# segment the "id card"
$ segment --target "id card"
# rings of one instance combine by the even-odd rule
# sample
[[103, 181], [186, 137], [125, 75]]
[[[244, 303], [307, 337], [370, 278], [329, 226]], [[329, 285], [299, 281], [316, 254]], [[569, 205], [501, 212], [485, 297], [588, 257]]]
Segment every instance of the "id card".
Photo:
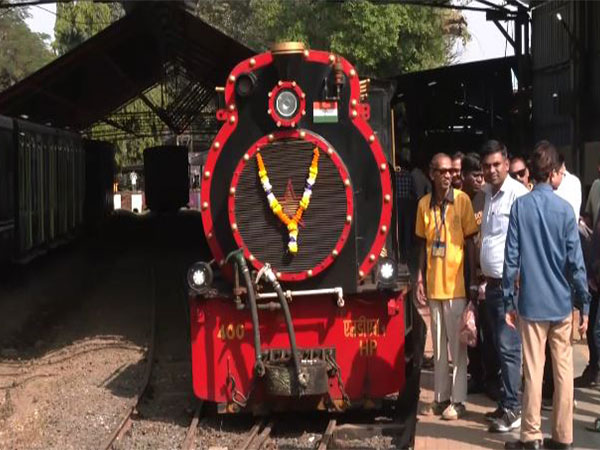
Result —
[[432, 257], [437, 257], [441, 258], [445, 257], [446, 249], [446, 243], [441, 241], [435, 240], [432, 245]]

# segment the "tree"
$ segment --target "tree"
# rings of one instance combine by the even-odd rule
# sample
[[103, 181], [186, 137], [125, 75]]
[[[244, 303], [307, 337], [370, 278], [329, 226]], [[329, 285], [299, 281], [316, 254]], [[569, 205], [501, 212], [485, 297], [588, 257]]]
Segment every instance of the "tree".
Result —
[[[114, 112], [111, 118], [132, 132], [123, 139], [124, 132], [107, 123], [103, 122], [96, 124], [87, 132], [91, 138], [104, 139], [110, 141], [117, 147], [116, 162], [119, 167], [140, 163], [142, 159], [142, 150], [150, 146], [159, 145], [161, 141], [161, 136], [164, 126], [147, 105], [140, 100], [134, 99]], [[97, 3], [82, 1], [68, 3], [57, 3], [57, 18], [55, 24], [55, 40], [52, 45], [58, 55], [63, 55], [112, 24], [125, 14], [121, 3]], [[152, 90], [145, 95], [155, 102], [160, 98], [160, 93]]]
[[453, 60], [453, 49], [457, 40], [467, 41], [466, 22], [460, 12], [419, 6], [392, 4], [379, 4], [364, 0], [351, 0], [344, 2], [293, 0], [227, 0], [219, 2], [208, 0], [197, 0], [195, 12], [204, 20], [259, 51], [266, 49], [271, 42], [290, 40], [302, 41], [312, 48], [329, 50], [342, 55], [355, 64], [362, 75], [381, 77], [396, 75], [400, 73], [431, 68], [447, 64]]
[[49, 37], [42, 33], [35, 33], [29, 30], [24, 20], [28, 17], [27, 10], [23, 8], [12, 8], [0, 11], [0, 91], [4, 90], [27, 76], [52, 60], [53, 56], [43, 41]]
[[56, 20], [54, 30], [55, 36], [55, 40], [52, 45], [58, 55], [62, 55], [79, 45], [111, 24], [123, 16], [124, 12], [120, 3], [97, 3], [80, 1], [69, 3], [57, 3], [56, 8]]

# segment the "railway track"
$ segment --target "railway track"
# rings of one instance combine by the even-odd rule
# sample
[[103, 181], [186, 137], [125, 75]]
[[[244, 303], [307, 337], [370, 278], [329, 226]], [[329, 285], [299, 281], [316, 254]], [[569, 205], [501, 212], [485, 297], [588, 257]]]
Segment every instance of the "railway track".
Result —
[[[182, 327], [188, 327], [185, 323], [185, 311], [181, 308], [185, 295], [179, 283], [179, 265], [162, 262], [160, 257], [155, 256], [153, 273], [151, 325], [145, 359], [147, 361], [140, 389], [116, 427], [101, 448], [107, 450], [117, 450], [142, 447], [146, 444], [156, 443], [156, 447], [170, 448], [176, 440], [176, 446], [185, 450], [195, 449], [197, 428], [202, 422], [202, 403], [196, 403], [186, 409], [192, 398], [189, 361], [189, 334], [181, 332]], [[163, 430], [170, 422], [174, 422], [167, 431], [170, 441], [161, 445]], [[190, 419], [188, 412], [193, 413]]]
[[352, 423], [346, 423], [338, 424], [338, 419], [330, 418], [326, 426], [318, 438], [314, 435], [304, 444], [291, 444], [285, 441], [291, 433], [274, 433], [281, 424], [280, 420], [274, 419], [267, 420], [263, 419], [257, 420], [247, 433], [243, 442], [238, 448], [242, 450], [272, 450], [288, 448], [292, 448], [296, 445], [300, 448], [308, 448], [314, 450], [327, 450], [356, 448], [365, 449], [378, 449], [397, 448], [394, 441], [391, 437], [401, 433], [404, 429], [402, 424], [392, 422]]
[[[123, 417], [106, 442], [101, 448], [105, 450], [110, 450], [114, 448], [116, 444], [120, 442], [128, 431], [131, 429], [133, 418], [142, 399], [149, 387], [153, 366], [155, 351], [157, 322], [156, 313], [156, 285], [152, 286], [152, 307], [149, 344], [146, 351], [145, 358], [147, 364], [142, 383], [141, 388], [130, 406]], [[155, 279], [155, 273], [153, 272], [151, 278], [153, 284]]]

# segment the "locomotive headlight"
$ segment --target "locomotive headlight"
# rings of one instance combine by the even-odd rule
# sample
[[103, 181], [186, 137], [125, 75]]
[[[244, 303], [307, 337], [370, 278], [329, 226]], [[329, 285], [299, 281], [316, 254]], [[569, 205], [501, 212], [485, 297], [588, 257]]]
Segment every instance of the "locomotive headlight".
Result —
[[292, 117], [298, 112], [299, 102], [298, 98], [294, 92], [290, 90], [283, 90], [278, 93], [275, 99], [275, 107], [277, 114], [283, 118], [288, 119]]
[[376, 271], [376, 279], [378, 286], [385, 288], [390, 288], [394, 286], [396, 282], [397, 278], [397, 264], [392, 258], [384, 257], [379, 259]]
[[204, 262], [196, 262], [188, 269], [187, 276], [187, 281], [190, 289], [199, 294], [202, 294], [208, 291], [212, 285], [213, 273], [210, 265]]

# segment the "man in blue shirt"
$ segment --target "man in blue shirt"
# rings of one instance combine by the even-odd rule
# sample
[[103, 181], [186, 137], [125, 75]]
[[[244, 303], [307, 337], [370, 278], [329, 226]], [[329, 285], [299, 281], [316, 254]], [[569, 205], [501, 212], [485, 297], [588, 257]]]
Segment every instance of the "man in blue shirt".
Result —
[[[517, 327], [517, 318], [523, 346], [523, 367], [524, 383], [520, 440], [505, 442], [506, 449], [531, 448], [568, 449], [572, 447], [573, 435], [573, 364], [571, 340], [573, 304], [570, 283], [574, 286], [575, 306], [581, 310], [580, 334], [585, 334], [588, 320], [590, 296], [588, 290], [586, 273], [577, 226], [572, 209], [568, 202], [553, 193], [562, 181], [563, 173], [556, 148], [546, 140], [536, 144], [531, 160], [531, 172], [537, 184], [531, 193], [517, 199], [512, 206], [506, 242], [502, 285], [503, 289], [507, 324], [513, 328]], [[546, 340], [550, 345], [553, 363], [554, 382], [552, 438], [542, 440], [540, 411]], [[515, 286], [518, 279], [520, 284], [518, 295]]]

